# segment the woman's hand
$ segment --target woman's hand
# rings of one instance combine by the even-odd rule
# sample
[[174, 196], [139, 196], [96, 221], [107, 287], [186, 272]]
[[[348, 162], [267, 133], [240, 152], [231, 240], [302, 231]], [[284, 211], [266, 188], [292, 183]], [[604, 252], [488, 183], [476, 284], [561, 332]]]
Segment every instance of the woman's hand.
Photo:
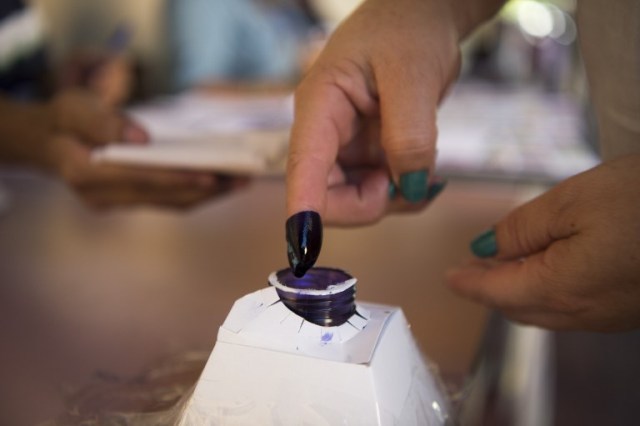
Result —
[[107, 51], [82, 50], [73, 53], [63, 64], [58, 72], [57, 91], [67, 91], [71, 89], [83, 89], [92, 92], [106, 104], [116, 107], [124, 105], [131, 96], [134, 89], [135, 78], [134, 71], [134, 65], [131, 59], [122, 53], [114, 53]]
[[640, 154], [609, 161], [591, 170], [566, 180], [548, 192], [515, 210], [497, 224], [493, 231], [484, 234], [471, 245], [474, 252], [485, 259], [472, 261], [467, 266], [448, 272], [449, 285], [460, 294], [500, 310], [513, 320], [552, 329], [575, 329], [597, 331], [621, 331], [640, 327]]
[[246, 185], [247, 179], [221, 176], [210, 173], [165, 170], [139, 167], [98, 164], [91, 160], [91, 148], [111, 143], [128, 143], [143, 144], [147, 142], [146, 132], [137, 124], [108, 105], [92, 93], [72, 89], [57, 96], [47, 105], [17, 105], [6, 102], [0, 103], [0, 114], [6, 119], [1, 125], [5, 138], [0, 146], [0, 157], [6, 162], [34, 167], [59, 176], [91, 207], [99, 209], [136, 205], [152, 205], [176, 208], [187, 208], [214, 197]]
[[306, 210], [318, 211], [329, 224], [350, 225], [370, 223], [380, 219], [388, 210], [413, 210], [423, 208], [442, 188], [442, 183], [432, 178], [436, 146], [436, 109], [446, 90], [457, 75], [459, 67], [458, 32], [447, 0], [368, 0], [336, 31], [296, 92], [295, 122], [293, 126], [287, 173], [288, 216]]

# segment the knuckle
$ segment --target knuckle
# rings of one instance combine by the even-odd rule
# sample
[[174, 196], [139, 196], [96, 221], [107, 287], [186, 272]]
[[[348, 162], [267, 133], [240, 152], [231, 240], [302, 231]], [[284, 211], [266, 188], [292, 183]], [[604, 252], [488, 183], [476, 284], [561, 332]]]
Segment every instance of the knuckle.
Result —
[[400, 122], [400, 126], [404, 130], [401, 132], [388, 132], [383, 131], [382, 138], [382, 143], [387, 154], [393, 156], [398, 156], [435, 155], [435, 142], [438, 136], [438, 130], [434, 120], [433, 124], [427, 124], [431, 120], [426, 120], [417, 128], [409, 122], [404, 125]]
[[287, 160], [287, 175], [291, 176], [294, 171], [300, 171], [305, 169], [323, 171], [328, 177], [335, 164], [335, 159], [325, 157], [312, 150], [300, 149], [301, 147], [296, 148], [292, 147], [289, 152]]
[[325, 68], [325, 74], [326, 82], [335, 86], [347, 93], [353, 93], [360, 89], [361, 76], [369, 74], [369, 73], [360, 63], [353, 59], [346, 58], [336, 62], [331, 68]]
[[498, 246], [501, 247], [513, 247], [517, 252], [524, 253], [530, 253], [533, 245], [528, 236], [530, 234], [524, 231], [527, 229], [526, 216], [527, 215], [519, 214], [519, 209], [507, 216], [497, 227]]
[[320, 93], [324, 95], [332, 93], [340, 93], [346, 96], [360, 112], [368, 115], [377, 114], [378, 108], [376, 87], [372, 82], [371, 73], [366, 61], [359, 61], [354, 58], [346, 57], [326, 63], [317, 63], [296, 88], [295, 93], [296, 106], [308, 96]]
[[351, 80], [353, 76], [357, 75], [362, 73], [363, 69], [355, 59], [345, 57], [325, 62], [318, 62], [311, 72], [307, 75], [309, 80], [318, 80], [318, 82], [322, 82], [339, 86], [340, 84]]
[[436, 139], [436, 129], [431, 130], [412, 132], [407, 132], [400, 135], [391, 135], [383, 136], [382, 142], [385, 147], [388, 154], [408, 154], [412, 155], [433, 152], [434, 150], [428, 143], [428, 142]]

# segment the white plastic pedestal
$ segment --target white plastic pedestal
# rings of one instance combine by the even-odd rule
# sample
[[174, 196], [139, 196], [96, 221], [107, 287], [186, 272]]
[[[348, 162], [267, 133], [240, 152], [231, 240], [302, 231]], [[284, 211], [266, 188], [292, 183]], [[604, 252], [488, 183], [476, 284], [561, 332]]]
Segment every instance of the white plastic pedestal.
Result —
[[447, 401], [440, 388], [438, 379], [431, 372], [417, 347], [403, 313], [399, 308], [365, 303], [357, 305], [357, 311], [346, 324], [336, 327], [322, 327], [306, 321], [292, 312], [280, 302], [275, 288], [269, 287], [243, 297], [237, 301], [219, 331], [217, 341], [191, 397], [186, 403], [179, 425], [421, 425], [442, 425], [450, 423]]

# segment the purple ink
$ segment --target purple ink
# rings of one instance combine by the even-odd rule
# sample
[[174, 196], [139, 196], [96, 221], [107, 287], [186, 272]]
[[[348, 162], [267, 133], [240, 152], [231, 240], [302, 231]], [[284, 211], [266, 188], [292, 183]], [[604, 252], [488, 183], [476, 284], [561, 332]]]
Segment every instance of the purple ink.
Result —
[[288, 260], [293, 273], [297, 277], [302, 277], [315, 263], [319, 255], [321, 249], [323, 229], [320, 215], [314, 211], [303, 211], [290, 216], [285, 225]]
[[310, 269], [301, 277], [296, 277], [291, 269], [280, 270], [270, 277], [270, 283], [275, 287], [280, 299], [286, 307], [306, 320], [314, 324], [327, 327], [343, 325], [356, 312], [355, 297], [356, 290], [355, 286], [356, 280], [350, 275], [342, 270], [331, 268], [318, 267]]

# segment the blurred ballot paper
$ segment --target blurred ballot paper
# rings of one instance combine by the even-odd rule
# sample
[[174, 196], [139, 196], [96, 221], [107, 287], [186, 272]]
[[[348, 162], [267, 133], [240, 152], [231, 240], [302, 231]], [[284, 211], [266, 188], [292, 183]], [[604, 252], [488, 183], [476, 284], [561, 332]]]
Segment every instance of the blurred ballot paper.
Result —
[[[580, 105], [568, 95], [545, 93], [536, 88], [521, 88], [507, 89], [479, 84], [458, 84], [438, 113], [438, 168], [441, 175], [454, 178], [554, 183], [598, 164], [598, 155], [587, 145], [583, 131], [584, 126]], [[218, 95], [191, 92], [132, 108], [130, 114], [149, 130], [151, 140], [150, 145], [113, 144], [97, 150], [93, 158], [100, 162], [262, 176], [284, 175], [290, 128], [293, 121], [293, 95], [254, 94]]]
[[284, 175], [290, 127], [293, 119], [293, 96], [289, 94], [216, 95], [191, 92], [172, 97], [162, 99], [130, 109], [129, 114], [149, 131], [150, 141], [149, 145], [111, 144], [95, 151], [93, 155], [93, 161], [115, 164], [208, 171], [223, 173], [268, 176]]
[[479, 83], [458, 84], [439, 110], [438, 117], [438, 167], [442, 176], [490, 180], [523, 181], [542, 183], [554, 183], [593, 167], [599, 163], [598, 154], [587, 144], [581, 105], [567, 93], [547, 93], [535, 87], [502, 88]]

